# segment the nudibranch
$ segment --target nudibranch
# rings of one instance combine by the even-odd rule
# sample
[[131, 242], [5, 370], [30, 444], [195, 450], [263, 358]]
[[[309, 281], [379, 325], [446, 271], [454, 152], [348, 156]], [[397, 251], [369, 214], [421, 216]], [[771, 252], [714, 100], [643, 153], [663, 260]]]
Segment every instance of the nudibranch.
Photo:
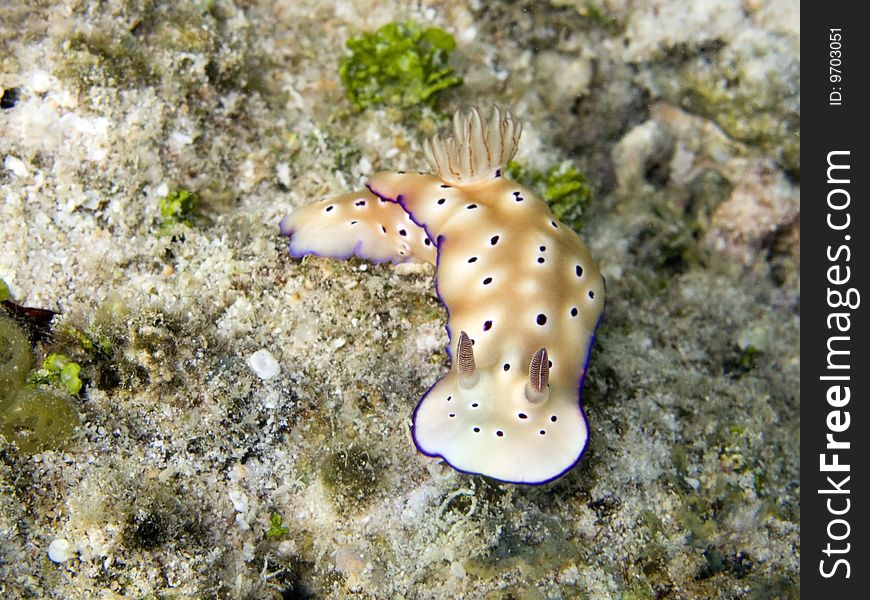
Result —
[[520, 484], [543, 484], [561, 476], [578, 463], [588, 443], [589, 433], [580, 398], [594, 335], [604, 308], [604, 280], [596, 263], [575, 231], [555, 218], [544, 201], [529, 189], [501, 175], [516, 151], [522, 125], [509, 114], [494, 109], [490, 119], [484, 121], [477, 109], [455, 114], [451, 133], [428, 140], [423, 148], [434, 175], [382, 172], [368, 179], [367, 189], [298, 209], [281, 221], [281, 234], [289, 237], [292, 257], [311, 254], [339, 258], [353, 256], [380, 262], [424, 261], [436, 264], [436, 291], [448, 313], [450, 371], [425, 393], [413, 413], [412, 435], [419, 452], [441, 458], [458, 470]]

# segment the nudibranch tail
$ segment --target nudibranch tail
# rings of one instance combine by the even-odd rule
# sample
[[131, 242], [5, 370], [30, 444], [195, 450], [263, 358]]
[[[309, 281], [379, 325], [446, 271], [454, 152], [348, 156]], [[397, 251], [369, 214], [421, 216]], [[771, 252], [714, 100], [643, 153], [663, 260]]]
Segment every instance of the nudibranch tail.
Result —
[[290, 238], [289, 247], [291, 255], [295, 258], [310, 255], [344, 259], [354, 256], [375, 262], [390, 261], [394, 263], [413, 261], [436, 263], [435, 245], [422, 228], [415, 224], [399, 205], [383, 200], [366, 190], [327, 199], [298, 209], [280, 221], [280, 234]]
[[452, 133], [444, 136], [436, 135], [424, 143], [424, 152], [427, 160], [439, 178], [447, 183], [458, 186], [471, 184], [494, 176], [505, 168], [516, 152], [523, 125], [506, 110], [503, 116], [497, 107], [493, 107], [489, 121], [485, 122], [479, 111], [475, 106], [465, 113], [458, 111], [454, 114]]

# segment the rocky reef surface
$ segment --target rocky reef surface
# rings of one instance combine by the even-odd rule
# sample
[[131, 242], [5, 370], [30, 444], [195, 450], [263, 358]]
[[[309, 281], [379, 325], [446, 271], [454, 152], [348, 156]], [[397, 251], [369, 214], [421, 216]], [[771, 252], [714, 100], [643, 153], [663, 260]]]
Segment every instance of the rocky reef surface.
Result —
[[[687, 598], [797, 598], [799, 593], [799, 14], [795, 2], [743, 0], [356, 1], [58, 2], [3, 2], [0, 26], [0, 273], [12, 303], [56, 311], [50, 332], [38, 336], [19, 313], [18, 324], [32, 336], [34, 357], [60, 352], [81, 366], [82, 389], [68, 399], [78, 416], [70, 439], [29, 452], [0, 434], [0, 594], [5, 598]], [[445, 321], [430, 266], [289, 258], [276, 224], [295, 207], [358, 188], [375, 170], [423, 168], [422, 140], [443, 125], [453, 108], [495, 104], [510, 109], [525, 125], [518, 162], [540, 171], [568, 160], [585, 174], [592, 193], [578, 226], [607, 278], [607, 304], [583, 393], [592, 439], [581, 465], [548, 486], [522, 487], [461, 474], [414, 451], [408, 419], [419, 397], [447, 367]], [[434, 108], [351, 107], [337, 75], [348, 37], [408, 20], [449, 31], [457, 42], [449, 61], [464, 82], [441, 93]], [[181, 190], [196, 194], [182, 219], [166, 201]]]

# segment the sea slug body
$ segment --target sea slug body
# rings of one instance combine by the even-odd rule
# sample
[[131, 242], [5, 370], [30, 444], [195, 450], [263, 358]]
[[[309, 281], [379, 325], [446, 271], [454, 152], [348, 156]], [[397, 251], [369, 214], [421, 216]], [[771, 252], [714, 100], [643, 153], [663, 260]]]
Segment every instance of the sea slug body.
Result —
[[604, 281], [597, 265], [575, 231], [556, 220], [545, 203], [530, 190], [500, 175], [516, 150], [522, 127], [510, 114], [495, 110], [487, 121], [474, 109], [455, 115], [452, 134], [426, 142], [426, 157], [436, 174], [377, 173], [367, 183], [367, 190], [327, 200], [296, 211], [281, 221], [281, 233], [290, 237], [290, 253], [295, 257], [312, 254], [341, 258], [353, 255], [375, 261], [417, 260], [436, 263], [436, 289], [448, 313], [450, 371], [426, 392], [413, 413], [413, 437], [418, 449], [426, 455], [441, 457], [456, 469], [514, 483], [542, 484], [561, 476], [579, 462], [590, 437], [580, 398], [593, 338], [604, 307]]

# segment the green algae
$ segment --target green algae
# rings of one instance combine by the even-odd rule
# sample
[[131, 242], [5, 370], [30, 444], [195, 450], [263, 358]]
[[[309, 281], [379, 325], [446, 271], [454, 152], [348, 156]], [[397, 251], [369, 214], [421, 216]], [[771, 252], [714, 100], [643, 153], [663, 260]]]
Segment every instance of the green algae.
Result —
[[14, 390], [21, 386], [30, 368], [31, 363], [30, 346], [26, 336], [22, 330], [16, 326], [12, 320], [0, 317], [0, 408], [8, 401], [11, 401]]
[[[45, 450], [62, 448], [72, 437], [79, 422], [78, 414], [68, 398], [51, 389], [33, 386], [28, 375], [32, 361], [30, 345], [26, 335], [12, 320], [0, 316], [0, 432], [8, 441], [16, 444], [20, 451], [28, 454]], [[66, 389], [76, 388], [76, 394], [81, 387], [81, 380], [76, 383], [78, 372], [74, 367], [66, 370]], [[57, 371], [59, 383], [63, 379], [62, 368]]]
[[81, 366], [63, 354], [50, 354], [44, 359], [41, 367], [28, 378], [28, 382], [34, 384], [49, 384], [65, 390], [71, 395], [77, 395], [82, 387], [82, 381], [79, 376], [81, 372]]
[[584, 174], [579, 171], [569, 160], [552, 166], [543, 171], [531, 168], [512, 160], [507, 166], [507, 174], [513, 179], [534, 190], [544, 199], [557, 219], [564, 222], [575, 229], [579, 229], [581, 224], [580, 217], [592, 197], [591, 189]]
[[15, 443], [23, 453], [31, 453], [62, 448], [71, 440], [79, 423], [79, 417], [69, 399], [53, 391], [30, 387], [22, 387], [0, 414], [0, 433], [9, 441]]
[[376, 31], [349, 38], [346, 44], [351, 54], [340, 61], [339, 74], [349, 101], [357, 111], [373, 105], [389, 105], [406, 108], [422, 104], [433, 106], [438, 93], [448, 88], [461, 84], [462, 80], [448, 64], [449, 55], [455, 49], [455, 40], [450, 34], [436, 27], [424, 29], [410, 21], [402, 23], [388, 23]]
[[269, 518], [269, 528], [264, 531], [264, 537], [269, 540], [278, 540], [288, 535], [290, 531], [289, 527], [283, 524], [283, 519], [281, 515], [276, 513], [272, 513]]
[[160, 199], [158, 204], [162, 220], [161, 227], [161, 231], [165, 233], [170, 231], [179, 225], [185, 225], [189, 227], [193, 225], [193, 219], [197, 211], [199, 204], [199, 198], [197, 194], [187, 189], [179, 189], [171, 192], [166, 196]]

